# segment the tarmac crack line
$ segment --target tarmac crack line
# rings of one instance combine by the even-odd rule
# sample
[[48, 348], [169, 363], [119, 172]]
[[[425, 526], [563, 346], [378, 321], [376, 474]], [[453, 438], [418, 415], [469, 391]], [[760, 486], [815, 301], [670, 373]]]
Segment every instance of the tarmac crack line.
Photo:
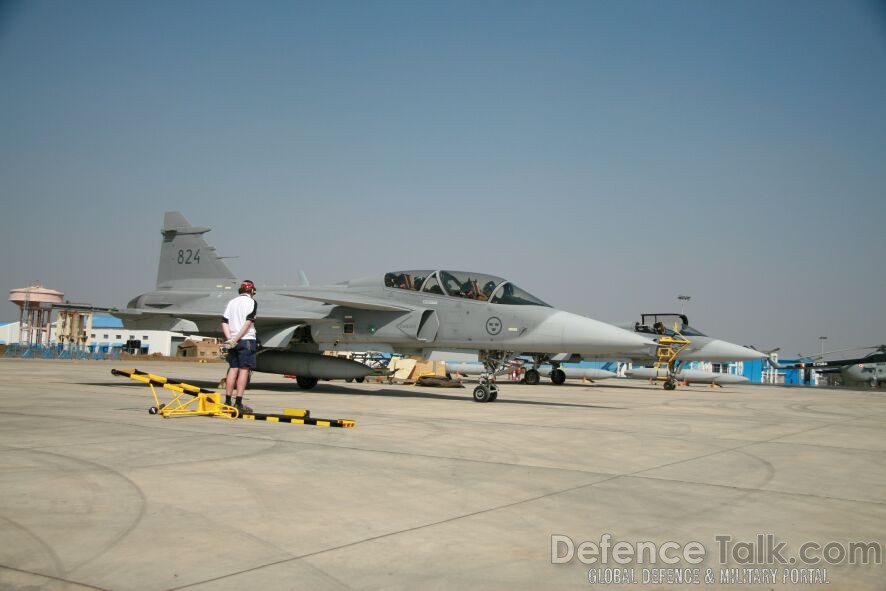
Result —
[[50, 575], [39, 573], [2, 564], [0, 564], [0, 568], [2, 568], [19, 573], [26, 574], [43, 578], [68, 584], [76, 585], [85, 589], [92, 589], [98, 591], [112, 591], [112, 590], [88, 584]]
[[623, 475], [625, 477], [637, 477], [647, 479], [722, 487], [732, 489], [791, 495], [831, 500], [839, 500], [851, 502], [873, 503], [879, 505], [886, 505], [883, 501], [850, 499], [805, 493], [797, 493], [781, 491], [774, 491], [756, 488], [748, 488], [710, 483], [703, 483], [681, 480], [673, 480], [652, 476], [643, 476], [644, 473], [718, 455], [724, 453], [737, 451], [760, 444], [773, 443], [790, 444], [790, 442], [781, 442], [777, 440], [837, 425], [859, 420], [869, 417], [854, 417], [834, 422], [828, 424], [801, 430], [787, 435], [781, 435], [765, 440], [749, 442], [743, 445], [723, 449], [706, 454], [673, 462]]
[[617, 476], [614, 478], [635, 478], [660, 482], [675, 483], [691, 485], [706, 486], [744, 492], [809, 498], [832, 501], [839, 501], [853, 503], [860, 503], [886, 506], [886, 502], [881, 501], [858, 499], [813, 494], [809, 493], [757, 488], [687, 480], [677, 479], [671, 479], [660, 477], [630, 474]]
[[[394, 415], [374, 413], [363, 413], [363, 416], [370, 416], [390, 419], [397, 422], [427, 423], [448, 422], [468, 423], [479, 425], [495, 425], [521, 427], [527, 427], [525, 423], [506, 421], [484, 420], [475, 420], [451, 417], [425, 417]], [[627, 429], [615, 429], [604, 427], [590, 426], [575, 426], [555, 424], [551, 425], [539, 424], [534, 423], [530, 426], [547, 429], [594, 430], [623, 433], [647, 432]], [[846, 419], [832, 423], [827, 425], [837, 424], [854, 420], [867, 420], [873, 417], [886, 417], [886, 413], [876, 413], [850, 417]], [[696, 416], [689, 413], [683, 413], [675, 417], [666, 417], [677, 419], [686, 416]], [[813, 419], [806, 417], [806, 421], [825, 421], [828, 419], [822, 418]], [[747, 422], [759, 423], [761, 421], [747, 419]], [[772, 421], [766, 424], [778, 424], [782, 421]]]
[[[591, 471], [582, 469], [507, 462], [500, 462], [469, 458], [373, 448], [367, 448], [309, 441], [296, 441], [274, 440], [278, 443], [347, 450], [371, 453], [379, 453], [437, 459], [444, 459], [494, 465], [534, 468], [608, 475], [612, 473]], [[738, 450], [755, 445], [769, 443], [788, 445], [805, 445], [835, 449], [855, 450], [857, 448], [846, 448], [838, 446], [826, 446], [819, 444], [798, 443], [778, 440], [828, 427], [859, 420], [868, 420], [873, 417], [886, 416], [886, 412], [862, 417], [853, 417], [781, 435], [765, 440], [750, 441], [738, 446], [720, 449], [710, 453], [648, 468], [635, 472], [616, 475], [617, 476], [635, 476], [647, 471], [654, 470], [704, 458], [724, 452]], [[245, 433], [195, 433], [191, 431], [171, 430], [185, 438], [204, 437], [235, 437], [267, 441], [267, 438]], [[546, 429], [595, 430], [627, 434], [645, 433], [641, 431], [605, 429], [533, 424], [532, 427]], [[6, 449], [0, 449], [0, 453], [11, 451], [54, 449], [57, 445], [30, 447], [10, 447]], [[102, 420], [79, 417], [57, 417], [77, 421], [122, 424], [118, 421]], [[525, 424], [491, 421], [477, 421], [477, 423], [510, 426], [526, 427]], [[19, 416], [40, 417], [29, 413], [13, 413]], [[672, 435], [662, 434], [653, 436], [681, 439]], [[87, 445], [104, 445], [108, 442], [94, 442]], [[143, 440], [154, 441], [157, 438], [149, 437]], [[444, 418], [448, 421], [461, 421], [457, 419]], [[130, 425], [126, 425], [147, 428], [142, 425]], [[724, 438], [726, 442], [736, 439]], [[169, 436], [170, 441], [177, 436]], [[424, 422], [437, 422], [437, 419]], [[875, 452], [879, 450], [860, 450]]]
[[[780, 436], [768, 440], [751, 442], [737, 447], [721, 449], [713, 452], [625, 474], [615, 474], [603, 479], [562, 489], [496, 506], [440, 520], [366, 538], [352, 542], [246, 569], [220, 577], [169, 590], [176, 591], [197, 585], [224, 579], [233, 576], [257, 571], [265, 568], [302, 560], [403, 534], [410, 533], [491, 513], [593, 487], [622, 478], [636, 478], [703, 486], [709, 486], [769, 494], [810, 497], [829, 500], [840, 500], [850, 502], [874, 503], [879, 505], [886, 504], [874, 501], [860, 501], [852, 499], [843, 499], [805, 493], [795, 493], [703, 483], [671, 480], [641, 475], [645, 472], [734, 451], [762, 443], [768, 443], [785, 436]], [[797, 431], [794, 435], [822, 428], [828, 425]], [[830, 425], [843, 423], [859, 419], [853, 418], [835, 422]]]
[[669, 467], [696, 460], [706, 458], [726, 452], [739, 450], [756, 445], [771, 443], [779, 443], [778, 440], [787, 437], [791, 437], [820, 429], [853, 421], [858, 420], [863, 417], [854, 417], [852, 418], [843, 420], [805, 429], [788, 434], [775, 436], [767, 440], [752, 441], [735, 447], [726, 448], [692, 458], [688, 458], [668, 463], [624, 475], [627, 476], [635, 476], [653, 470]]
[[[816, 444], [795, 443], [778, 440], [785, 438], [847, 422], [871, 418], [872, 414], [865, 417], [854, 417], [763, 440], [747, 442], [742, 445], [718, 449], [709, 453], [647, 468], [633, 472], [619, 474], [558, 466], [548, 466], [533, 464], [493, 461], [471, 458], [372, 448], [367, 448], [316, 442], [275, 440], [280, 444], [302, 445], [309, 447], [328, 448], [367, 453], [376, 453], [500, 466], [520, 468], [550, 470], [600, 475], [607, 477], [596, 483], [603, 483], [615, 478], [624, 477], [646, 478], [652, 480], [720, 487], [733, 490], [753, 491], [823, 499], [882, 504], [886, 503], [804, 493], [753, 488], [648, 476], [642, 473], [710, 457], [718, 454], [740, 450], [754, 445], [770, 443], [786, 445], [809, 445], [816, 446]], [[267, 441], [266, 438], [244, 433], [231, 434], [227, 433], [202, 433], [184, 432], [183, 437], [234, 437]], [[51, 449], [58, 446], [42, 446], [40, 447], [14, 447], [0, 452]], [[77, 417], [73, 420], [105, 423], [118, 421], [106, 421]], [[479, 421], [484, 423], [520, 426], [518, 424], [489, 421]], [[535, 427], [577, 429], [572, 427], [533, 425]], [[832, 446], [817, 446], [835, 449], [855, 449]], [[638, 431], [618, 430], [618, 433], [638, 433]], [[95, 442], [91, 445], [104, 445], [106, 442]], [[25, 413], [15, 413], [24, 416], [36, 416]]]
[[[533, 464], [491, 461], [473, 458], [465, 458], [400, 451], [365, 448], [320, 443], [280, 442], [306, 446], [331, 448], [357, 452], [389, 454], [421, 458], [446, 460], [506, 467], [555, 471], [604, 476], [601, 480], [584, 486], [591, 486], [624, 477], [632, 477], [667, 482], [675, 482], [693, 485], [709, 486], [733, 490], [815, 498], [826, 500], [837, 500], [849, 502], [869, 503], [886, 505], [886, 502], [854, 499], [811, 494], [806, 493], [765, 489], [674, 479], [643, 475], [644, 472], [705, 458], [724, 453], [739, 451], [746, 447], [771, 442], [769, 441], [758, 441], [734, 447], [724, 448], [705, 454], [628, 473], [615, 473], [557, 466], [548, 466]], [[569, 492], [573, 489], [564, 489], [564, 492]]]
[[[371, 542], [380, 540], [402, 534], [409, 533], [486, 514], [578, 490], [592, 486], [597, 482], [583, 484], [504, 504], [455, 516], [448, 518], [374, 536], [328, 548], [269, 563], [222, 576], [197, 582], [181, 587], [174, 588], [168, 591], [176, 591], [197, 585], [213, 582], [233, 576], [257, 571], [262, 569], [305, 559]], [[603, 481], [607, 481], [621, 476], [617, 475]]]

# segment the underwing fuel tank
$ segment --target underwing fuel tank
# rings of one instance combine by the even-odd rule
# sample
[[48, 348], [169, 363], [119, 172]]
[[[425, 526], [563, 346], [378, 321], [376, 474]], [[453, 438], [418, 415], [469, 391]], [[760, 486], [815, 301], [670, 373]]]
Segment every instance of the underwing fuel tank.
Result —
[[377, 373], [373, 369], [361, 363], [351, 360], [325, 355], [309, 353], [274, 351], [267, 351], [257, 355], [256, 362], [256, 371], [277, 374], [285, 374], [322, 379], [353, 379], [365, 377]]
[[[567, 379], [584, 379], [599, 380], [617, 377], [616, 373], [606, 370], [594, 368], [562, 366], [559, 368], [563, 370]], [[478, 375], [485, 372], [484, 365], [477, 363], [470, 363], [446, 362], [446, 370], [464, 375]], [[539, 373], [546, 376], [550, 375], [553, 368], [549, 365], [541, 365], [538, 369]], [[501, 373], [508, 373], [511, 367], [502, 371]], [[527, 369], [532, 366], [525, 366], [521, 369]]]
[[[748, 377], [732, 374], [720, 373], [698, 370], [687, 369], [678, 371], [674, 377], [679, 381], [685, 381], [689, 383], [738, 384], [749, 383]], [[642, 367], [629, 369], [625, 373], [628, 378], [637, 379], [663, 379], [667, 377], [667, 370], [662, 368]]]

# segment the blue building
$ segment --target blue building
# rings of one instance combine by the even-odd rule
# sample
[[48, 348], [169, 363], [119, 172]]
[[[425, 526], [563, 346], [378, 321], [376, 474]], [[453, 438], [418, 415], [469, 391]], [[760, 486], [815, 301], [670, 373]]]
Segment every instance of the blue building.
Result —
[[[742, 375], [749, 378], [751, 383], [764, 384], [818, 385], [818, 375], [810, 369], [775, 369], [767, 360], [744, 361]], [[784, 359], [776, 361], [783, 365], [790, 365], [810, 361], [807, 359], [790, 360]]]

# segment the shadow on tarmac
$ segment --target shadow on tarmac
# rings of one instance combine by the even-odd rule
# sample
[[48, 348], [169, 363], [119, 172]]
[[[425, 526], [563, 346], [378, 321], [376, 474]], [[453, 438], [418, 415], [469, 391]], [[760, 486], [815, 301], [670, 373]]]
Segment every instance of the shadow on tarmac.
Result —
[[[461, 394], [457, 395], [429, 392], [405, 384], [397, 388], [388, 388], [377, 390], [365, 390], [352, 387], [342, 386], [329, 382], [320, 381], [312, 390], [302, 390], [294, 382], [290, 384], [253, 382], [246, 392], [247, 394], [263, 391], [292, 394], [314, 394], [353, 396], [380, 396], [392, 398], [407, 398], [472, 402], [473, 384], [468, 384], [463, 388], [448, 388], [444, 390], [458, 390]], [[598, 405], [511, 399], [499, 397], [494, 404], [510, 404], [555, 407], [622, 410], [627, 410], [623, 407]], [[82, 385], [105, 387], [122, 387], [147, 388], [145, 384], [134, 382], [95, 382]], [[186, 383], [206, 389], [221, 392], [217, 381], [197, 380], [181, 380]], [[179, 378], [169, 378], [171, 382]]]

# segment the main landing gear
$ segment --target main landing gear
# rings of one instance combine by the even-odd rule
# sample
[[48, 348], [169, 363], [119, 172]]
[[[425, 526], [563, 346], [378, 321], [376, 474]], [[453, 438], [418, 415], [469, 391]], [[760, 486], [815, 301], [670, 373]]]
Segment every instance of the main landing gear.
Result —
[[538, 385], [541, 379], [541, 375], [537, 368], [544, 363], [550, 363], [553, 369], [549, 374], [550, 379], [554, 385], [562, 385], [566, 379], [565, 371], [560, 368], [560, 363], [556, 361], [552, 361], [547, 355], [537, 355], [533, 357], [533, 367], [525, 372], [524, 377], [526, 385]]
[[498, 394], [498, 387], [495, 381], [495, 377], [509, 362], [514, 357], [513, 353], [499, 352], [490, 352], [481, 358], [486, 371], [479, 376], [479, 384], [473, 391], [473, 401], [483, 403], [496, 401]]

